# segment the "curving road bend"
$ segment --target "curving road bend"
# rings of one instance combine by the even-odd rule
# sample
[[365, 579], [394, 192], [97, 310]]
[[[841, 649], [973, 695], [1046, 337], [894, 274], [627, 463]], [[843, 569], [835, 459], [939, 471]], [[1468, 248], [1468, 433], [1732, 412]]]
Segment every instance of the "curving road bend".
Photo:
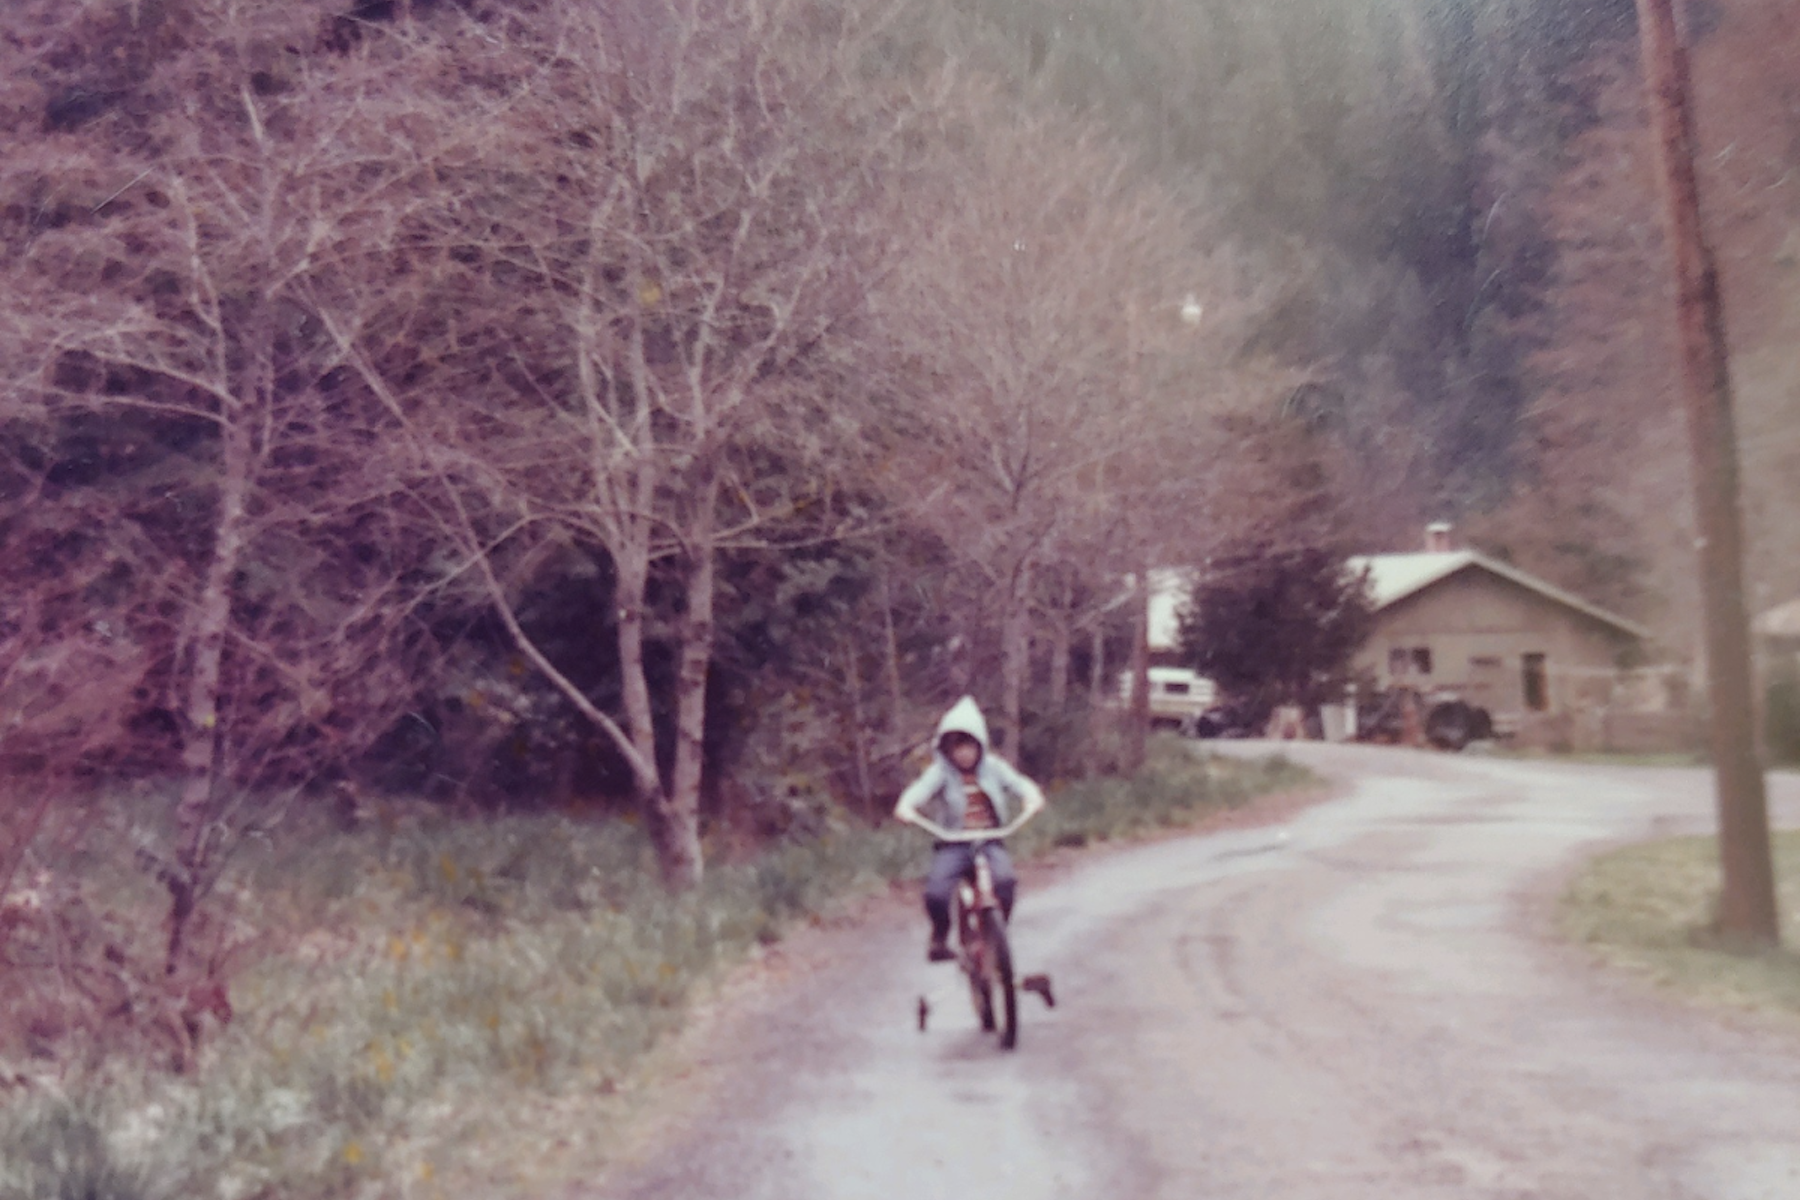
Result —
[[[1285, 749], [1345, 785], [1343, 795], [1282, 825], [1172, 841], [1101, 857], [1023, 895], [1012, 931], [1022, 969], [1052, 972], [1060, 1004], [1052, 1011], [1027, 996], [1020, 1050], [1007, 1056], [977, 1032], [952, 970], [922, 963], [923, 920], [908, 910], [826, 936], [818, 960], [747, 1001], [714, 1031], [695, 1073], [706, 1097], [645, 1152], [584, 1193], [631, 1200], [905, 1200], [1094, 1197], [1243, 1200], [1792, 1200], [1800, 1195], [1800, 1039], [1750, 1023], [1692, 1014], [1586, 970], [1579, 954], [1544, 941], [1548, 895], [1581, 854], [1611, 841], [1711, 828], [1710, 776], [1696, 770], [1623, 769], [1301, 744]], [[1800, 826], [1800, 777], [1772, 779], [1776, 823]], [[918, 1033], [912, 1015], [921, 992], [933, 1001], [932, 1028]]]

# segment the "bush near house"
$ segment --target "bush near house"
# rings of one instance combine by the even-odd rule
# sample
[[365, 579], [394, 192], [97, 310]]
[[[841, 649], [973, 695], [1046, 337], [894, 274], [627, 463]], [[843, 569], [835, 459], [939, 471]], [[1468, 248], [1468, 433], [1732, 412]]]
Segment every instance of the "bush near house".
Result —
[[1787, 766], [1800, 765], [1800, 669], [1791, 666], [1768, 683], [1765, 694], [1764, 723], [1765, 748], [1771, 764]]

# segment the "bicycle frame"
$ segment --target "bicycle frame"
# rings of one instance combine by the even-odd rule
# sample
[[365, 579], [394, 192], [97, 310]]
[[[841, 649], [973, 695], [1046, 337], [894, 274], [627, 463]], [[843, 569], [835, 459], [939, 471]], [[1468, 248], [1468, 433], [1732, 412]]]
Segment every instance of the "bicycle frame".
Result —
[[981, 929], [982, 912], [993, 911], [1005, 919], [994, 887], [992, 868], [984, 846], [975, 853], [971, 875], [959, 880], [955, 895], [955, 922], [959, 938], [959, 962], [971, 976], [986, 970], [986, 941]]
[[995, 843], [990, 839], [977, 845], [970, 871], [960, 880], [953, 898], [953, 917], [958, 936], [957, 963], [967, 980], [976, 1014], [984, 1030], [997, 1031], [1003, 1048], [1014, 1048], [1017, 1037], [1017, 1009], [1016, 988], [1004, 913], [993, 884], [993, 873], [987, 848]]
[[[952, 896], [952, 918], [958, 941], [956, 961], [969, 986], [974, 1007], [984, 1030], [997, 1032], [1002, 1047], [1011, 1051], [1016, 1045], [1018, 1033], [1017, 991], [1035, 991], [1050, 1008], [1055, 1004], [1048, 975], [1038, 974], [1016, 979], [1004, 912], [995, 889], [989, 851], [1031, 818], [1025, 814], [1001, 829], [951, 831], [926, 821], [915, 821], [944, 842], [974, 843], [972, 868], [959, 880]], [[918, 1026], [925, 1030], [931, 1006], [923, 995], [918, 1000]]]

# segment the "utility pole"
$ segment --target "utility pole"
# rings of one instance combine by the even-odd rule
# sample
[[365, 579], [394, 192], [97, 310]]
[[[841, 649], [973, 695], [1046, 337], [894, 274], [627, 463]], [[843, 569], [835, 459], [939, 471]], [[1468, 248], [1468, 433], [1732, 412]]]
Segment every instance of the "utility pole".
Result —
[[1764, 777], [1756, 752], [1750, 646], [1744, 593], [1737, 453], [1729, 369], [1717, 269], [1701, 225], [1688, 61], [1670, 0], [1636, 0], [1652, 130], [1657, 146], [1676, 287], [1676, 320], [1693, 464], [1699, 532], [1698, 563], [1702, 590], [1722, 881], [1717, 921], [1720, 934], [1748, 944], [1777, 944], [1779, 934]]
[[[1150, 723], [1149, 686], [1148, 606], [1151, 592], [1147, 553], [1144, 557], [1145, 568], [1138, 579], [1132, 634], [1133, 639], [1129, 666], [1131, 685], [1124, 764], [1127, 774], [1135, 775], [1143, 769], [1147, 760], [1147, 746]], [[1140, 325], [1137, 296], [1133, 295], [1126, 300], [1127, 384], [1130, 393], [1134, 398], [1142, 392]], [[1145, 497], [1133, 495], [1130, 499], [1129, 528], [1134, 535], [1142, 535], [1148, 503]]]
[[[1147, 745], [1151, 722], [1150, 691], [1150, 605], [1154, 595], [1155, 540], [1147, 526], [1158, 506], [1146, 495], [1133, 502], [1132, 527], [1145, 535], [1138, 544], [1144, 565], [1134, 619], [1132, 652], [1130, 664], [1131, 691], [1126, 748], [1127, 765], [1131, 774], [1142, 770], [1147, 760]], [[1133, 296], [1127, 299], [1126, 316], [1128, 385], [1133, 395], [1141, 394], [1144, 384], [1141, 370], [1143, 353], [1138, 298]], [[1199, 327], [1205, 311], [1196, 294], [1189, 292], [1176, 307], [1181, 322], [1191, 329]]]

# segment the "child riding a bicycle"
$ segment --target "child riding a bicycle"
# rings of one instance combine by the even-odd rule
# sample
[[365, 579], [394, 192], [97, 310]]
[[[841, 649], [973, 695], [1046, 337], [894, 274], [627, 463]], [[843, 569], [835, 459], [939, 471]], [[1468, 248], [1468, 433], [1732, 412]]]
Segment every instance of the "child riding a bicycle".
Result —
[[947, 711], [937, 726], [932, 764], [899, 795], [894, 817], [932, 833], [937, 839], [924, 890], [924, 904], [932, 926], [927, 958], [934, 963], [955, 958], [948, 944], [952, 894], [959, 879], [972, 870], [977, 853], [987, 854], [1002, 912], [1009, 918], [1016, 890], [1016, 875], [1001, 839], [944, 840], [945, 833], [975, 833], [988, 828], [999, 832], [1036, 814], [1046, 803], [1039, 785], [989, 749], [987, 724], [974, 699], [966, 695]]

